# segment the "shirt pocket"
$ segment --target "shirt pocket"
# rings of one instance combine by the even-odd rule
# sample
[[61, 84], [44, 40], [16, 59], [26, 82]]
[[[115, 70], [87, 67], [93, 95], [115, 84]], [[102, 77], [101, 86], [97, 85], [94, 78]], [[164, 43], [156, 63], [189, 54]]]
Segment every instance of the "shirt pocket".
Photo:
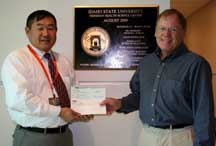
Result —
[[161, 96], [166, 99], [166, 101], [171, 103], [174, 104], [182, 104], [182, 102], [186, 102], [185, 101], [189, 96], [187, 86], [185, 82], [184, 81], [172, 80], [163, 80], [161, 83], [160, 90]]

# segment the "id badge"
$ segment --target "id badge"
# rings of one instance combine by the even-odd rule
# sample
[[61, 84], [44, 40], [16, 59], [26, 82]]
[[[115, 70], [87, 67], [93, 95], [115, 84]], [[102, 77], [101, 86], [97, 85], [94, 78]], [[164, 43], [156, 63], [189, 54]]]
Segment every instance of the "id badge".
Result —
[[53, 98], [49, 98], [49, 104], [56, 106], [59, 106], [60, 104], [60, 99], [57, 97], [51, 97]]

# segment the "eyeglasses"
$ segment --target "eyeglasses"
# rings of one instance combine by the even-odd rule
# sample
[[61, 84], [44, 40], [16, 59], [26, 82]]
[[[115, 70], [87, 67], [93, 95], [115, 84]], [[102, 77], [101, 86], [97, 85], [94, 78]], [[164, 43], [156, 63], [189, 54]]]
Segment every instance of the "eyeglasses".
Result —
[[56, 30], [58, 28], [54, 25], [46, 25], [38, 24], [37, 27], [37, 29], [41, 31], [45, 29], [52, 31]]
[[176, 33], [177, 31], [177, 27], [173, 27], [167, 28], [163, 26], [159, 26], [157, 29], [161, 32], [163, 32], [168, 31], [172, 33]]

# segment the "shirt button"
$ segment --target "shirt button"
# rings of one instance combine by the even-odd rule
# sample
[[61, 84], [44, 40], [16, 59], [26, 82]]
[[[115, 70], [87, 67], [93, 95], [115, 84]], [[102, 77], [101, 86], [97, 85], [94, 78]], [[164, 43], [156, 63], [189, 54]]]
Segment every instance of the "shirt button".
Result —
[[153, 121], [154, 121], [154, 118], [150, 119]]
[[152, 107], [154, 107], [154, 104], [151, 104]]
[[157, 75], [157, 78], [160, 78], [160, 75]]
[[156, 92], [157, 90], [158, 89], [153, 89], [153, 92]]

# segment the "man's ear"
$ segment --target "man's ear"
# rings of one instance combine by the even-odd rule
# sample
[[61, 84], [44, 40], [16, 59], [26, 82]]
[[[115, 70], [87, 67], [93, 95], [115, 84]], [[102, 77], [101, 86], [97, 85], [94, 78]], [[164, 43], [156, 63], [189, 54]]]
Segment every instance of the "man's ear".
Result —
[[154, 35], [156, 39], [158, 35], [158, 34], [157, 30], [158, 32], [157, 28], [155, 28], [155, 32]]
[[29, 31], [30, 33], [30, 28], [29, 27], [25, 27], [25, 32], [28, 37]]

